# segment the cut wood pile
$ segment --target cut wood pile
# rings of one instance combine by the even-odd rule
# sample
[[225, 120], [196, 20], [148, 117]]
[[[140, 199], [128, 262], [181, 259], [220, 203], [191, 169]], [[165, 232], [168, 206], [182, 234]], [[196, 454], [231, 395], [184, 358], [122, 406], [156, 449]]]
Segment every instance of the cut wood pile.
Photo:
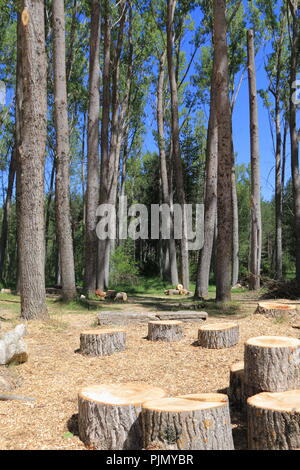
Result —
[[287, 281], [269, 280], [264, 282], [264, 287], [268, 290], [262, 297], [264, 299], [285, 299], [296, 300], [300, 299], [300, 295], [299, 286], [295, 280]]

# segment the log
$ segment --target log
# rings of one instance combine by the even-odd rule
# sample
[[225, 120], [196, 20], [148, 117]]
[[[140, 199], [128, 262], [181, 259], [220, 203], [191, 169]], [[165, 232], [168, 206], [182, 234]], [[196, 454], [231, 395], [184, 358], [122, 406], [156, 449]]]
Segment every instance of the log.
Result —
[[164, 292], [166, 296], [167, 295], [180, 295], [180, 291], [176, 289], [169, 289]]
[[163, 450], [230, 450], [234, 449], [229, 411], [228, 396], [220, 394], [197, 394], [195, 395], [185, 395], [177, 397], [152, 400], [144, 403], [142, 409], [142, 417], [144, 440], [144, 449], [149, 450], [155, 448]]
[[300, 341], [294, 338], [274, 336], [263, 336], [250, 339], [245, 343], [244, 359], [245, 365], [245, 379], [244, 388], [246, 398], [264, 392], [281, 392], [296, 389], [300, 387]]
[[235, 408], [242, 411], [246, 404], [244, 392], [244, 362], [239, 362], [232, 365], [230, 369], [230, 381], [228, 393], [230, 404]]
[[2, 336], [0, 339], [0, 365], [6, 365], [11, 363], [20, 364], [26, 362], [28, 358], [27, 346], [23, 338], [26, 334], [26, 325], [22, 324], [15, 327], [15, 329], [4, 334]]
[[126, 332], [122, 330], [110, 329], [101, 329], [99, 330], [87, 330], [81, 333], [80, 338], [80, 350], [81, 354], [88, 356], [105, 356], [115, 354], [113, 353], [124, 351], [126, 348]]
[[248, 446], [250, 450], [295, 450], [300, 448], [300, 390], [289, 391], [273, 393], [262, 393], [247, 399], [248, 423]]
[[167, 321], [150, 321], [148, 324], [148, 335], [147, 339], [151, 341], [159, 341], [172, 342], [178, 341], [184, 336], [183, 329], [183, 322], [172, 320]]
[[263, 315], [268, 318], [281, 318], [293, 321], [298, 315], [297, 307], [294, 305], [284, 304], [272, 302], [263, 302], [259, 303], [255, 312], [257, 314]]
[[198, 344], [203, 347], [209, 349], [218, 349], [229, 348], [235, 346], [239, 341], [239, 325], [235, 323], [220, 323], [214, 324], [205, 325], [199, 328], [198, 335]]
[[138, 450], [142, 448], [143, 440], [141, 418], [141, 411], [142, 403], [150, 399], [158, 399], [166, 396], [164, 390], [144, 384], [134, 383], [126, 384], [108, 384], [89, 386], [80, 391], [78, 397], [78, 402], [79, 412], [78, 416], [79, 436], [87, 447], [98, 450]]

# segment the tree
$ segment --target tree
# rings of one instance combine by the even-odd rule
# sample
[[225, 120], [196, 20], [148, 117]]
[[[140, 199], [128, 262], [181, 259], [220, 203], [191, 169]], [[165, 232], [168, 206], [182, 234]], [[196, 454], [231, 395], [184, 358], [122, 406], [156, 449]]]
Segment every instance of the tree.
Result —
[[226, 38], [227, 26], [225, 13], [226, 9], [226, 0], [214, 0], [214, 50], [216, 65], [215, 73], [213, 79], [215, 83], [216, 91], [217, 116], [218, 128], [218, 181], [217, 190], [218, 194], [217, 199], [218, 203], [217, 216], [218, 220], [216, 261], [216, 299], [220, 302], [225, 302], [231, 300], [232, 268], [233, 244], [233, 234], [232, 230], [233, 224], [232, 178], [233, 156], [231, 110], [229, 96], [228, 51]]
[[75, 299], [76, 293], [74, 261], [70, 208], [69, 171], [70, 156], [68, 114], [67, 101], [65, 35], [64, 0], [53, 0], [52, 6], [53, 24], [54, 56], [54, 87], [56, 142], [56, 214], [59, 248], [60, 265], [62, 288], [62, 297], [65, 302]]
[[88, 124], [88, 152], [87, 175], [86, 208], [85, 256], [85, 286], [88, 293], [94, 293], [96, 289], [97, 277], [97, 247], [96, 224], [96, 214], [99, 198], [99, 172], [100, 168], [99, 151], [99, 131], [100, 109], [100, 4], [98, 0], [92, 0], [91, 7], [90, 55], [89, 82], [89, 101]]
[[17, 159], [19, 178], [19, 234], [18, 238], [21, 299], [21, 316], [25, 319], [45, 319], [48, 315], [45, 299], [45, 252], [44, 229], [44, 158], [46, 138], [47, 88], [46, 84], [47, 70], [45, 47], [44, 12], [44, 2], [40, 0], [22, 0], [21, 5], [20, 36], [21, 42], [18, 43], [18, 47], [22, 47], [20, 70], [22, 77], [22, 104], [19, 119], [21, 123], [20, 130], [20, 140], [17, 146]]

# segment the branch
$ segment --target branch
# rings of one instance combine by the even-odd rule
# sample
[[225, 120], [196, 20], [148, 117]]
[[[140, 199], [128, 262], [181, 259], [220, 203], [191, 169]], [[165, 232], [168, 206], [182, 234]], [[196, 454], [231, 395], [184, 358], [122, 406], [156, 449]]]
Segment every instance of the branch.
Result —
[[227, 22], [227, 27], [229, 27], [232, 21], [235, 17], [242, 3], [242, 0], [239, 0], [239, 1], [231, 15], [228, 21]]

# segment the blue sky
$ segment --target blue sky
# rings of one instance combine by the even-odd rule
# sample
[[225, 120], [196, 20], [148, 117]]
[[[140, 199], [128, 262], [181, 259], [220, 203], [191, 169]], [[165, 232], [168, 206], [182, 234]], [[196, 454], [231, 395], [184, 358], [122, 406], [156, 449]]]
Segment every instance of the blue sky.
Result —
[[[250, 162], [250, 146], [249, 113], [248, 76], [246, 70], [235, 106], [233, 116], [233, 133], [234, 149], [237, 156], [236, 163], [248, 166]], [[275, 160], [268, 113], [267, 109], [264, 107], [262, 99], [258, 95], [259, 115], [259, 133], [260, 149], [261, 171], [261, 189], [262, 197], [266, 200], [271, 200], [274, 194], [275, 168]], [[146, 126], [147, 130], [144, 145], [144, 151], [157, 151], [157, 147], [152, 134], [152, 130], [156, 128], [155, 118], [152, 107], [155, 102], [155, 95], [150, 95], [146, 110]], [[268, 89], [268, 80], [264, 66], [267, 54], [270, 49], [270, 45], [266, 44], [258, 53], [256, 57], [257, 89]], [[194, 47], [189, 44], [192, 34], [185, 39], [183, 47], [188, 62]], [[290, 179], [290, 158], [289, 139], [288, 137], [287, 147], [286, 180]], [[201, 20], [201, 16], [197, 10], [192, 16], [197, 26]], [[191, 67], [187, 80], [189, 80], [190, 75], [195, 74], [195, 67]], [[240, 73], [236, 79], [238, 84], [241, 75]], [[199, 54], [195, 57], [195, 63], [199, 58]], [[270, 100], [273, 99], [271, 94]]]

